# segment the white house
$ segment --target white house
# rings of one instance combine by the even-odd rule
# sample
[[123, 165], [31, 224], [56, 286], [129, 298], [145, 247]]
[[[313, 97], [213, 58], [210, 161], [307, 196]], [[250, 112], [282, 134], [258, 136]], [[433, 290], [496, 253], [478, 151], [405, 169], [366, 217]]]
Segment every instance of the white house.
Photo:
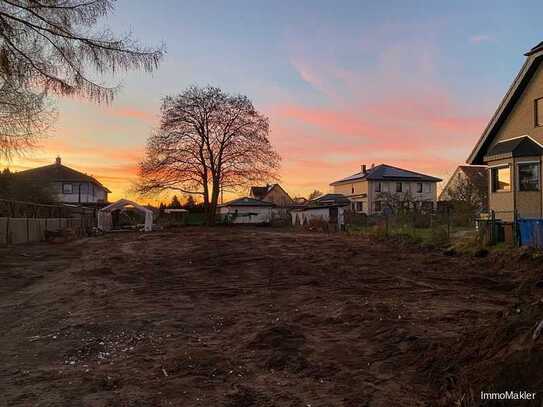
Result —
[[246, 197], [242, 197], [223, 204], [219, 206], [219, 214], [228, 222], [236, 224], [269, 224], [272, 219], [272, 211], [274, 204], [270, 202], [262, 201], [257, 199]]
[[326, 194], [312, 201], [306, 206], [290, 211], [292, 225], [296, 226], [309, 224], [313, 221], [319, 221], [337, 225], [340, 229], [345, 223], [345, 211], [349, 210], [350, 204], [350, 200], [340, 194]]
[[108, 202], [108, 195], [111, 191], [92, 176], [83, 173], [62, 165], [60, 157], [57, 157], [54, 164], [44, 166], [23, 171], [17, 172], [16, 176], [25, 177], [35, 182], [50, 184], [58, 202], [74, 204], [96, 204]]
[[439, 178], [383, 164], [368, 168], [364, 165], [361, 166], [361, 171], [348, 177], [341, 179], [330, 184], [335, 194], [343, 194], [351, 203], [351, 208], [354, 213], [363, 213], [369, 215], [381, 213], [385, 206], [387, 197], [394, 197], [400, 199], [408, 199], [422, 207], [435, 208], [437, 200], [437, 183], [443, 181]]

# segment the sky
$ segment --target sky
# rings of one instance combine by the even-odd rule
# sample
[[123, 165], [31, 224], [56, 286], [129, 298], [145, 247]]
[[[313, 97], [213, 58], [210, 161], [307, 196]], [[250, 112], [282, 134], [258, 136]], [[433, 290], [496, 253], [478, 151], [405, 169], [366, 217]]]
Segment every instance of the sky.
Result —
[[235, 1], [119, 0], [113, 14], [101, 23], [120, 35], [130, 33], [144, 45], [165, 45], [167, 53], [158, 70], [151, 74], [132, 72], [117, 78], [107, 80], [106, 84], [121, 84], [121, 91], [109, 107], [75, 99], [56, 99], [59, 115], [50, 136], [42, 140], [40, 148], [8, 164], [12, 169], [19, 170], [53, 163], [56, 156], [61, 156], [63, 164], [95, 176], [113, 191], [110, 200], [131, 196], [130, 187], [136, 178], [137, 164], [143, 157], [146, 140], [158, 123], [161, 98], [181, 92], [190, 85], [211, 85], [248, 96], [259, 111], [270, 118], [271, 130], [270, 139], [282, 158], [281, 183], [291, 196], [306, 196], [315, 189], [328, 193], [331, 182], [360, 171], [360, 166], [385, 163], [447, 179], [458, 165], [463, 164], [524, 61], [523, 53], [543, 39], [543, 27], [540, 21], [541, 4], [531, 0], [516, 4], [510, 1], [302, 1]]

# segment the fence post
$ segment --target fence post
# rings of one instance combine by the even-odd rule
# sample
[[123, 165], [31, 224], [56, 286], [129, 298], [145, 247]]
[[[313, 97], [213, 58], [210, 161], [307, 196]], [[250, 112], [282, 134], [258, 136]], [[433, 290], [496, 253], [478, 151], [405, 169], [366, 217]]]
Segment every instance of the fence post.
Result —
[[491, 212], [490, 239], [490, 241], [492, 245], [496, 244], [495, 233], [496, 235], [495, 226], [495, 212], [493, 209]]
[[447, 206], [447, 239], [451, 240], [450, 239], [450, 231], [451, 227], [450, 210], [450, 206]]
[[9, 215], [6, 219], [6, 245], [9, 245], [10, 243], [9, 225], [10, 221]]
[[388, 212], [385, 216], [385, 234], [388, 238], [389, 232], [389, 217]]

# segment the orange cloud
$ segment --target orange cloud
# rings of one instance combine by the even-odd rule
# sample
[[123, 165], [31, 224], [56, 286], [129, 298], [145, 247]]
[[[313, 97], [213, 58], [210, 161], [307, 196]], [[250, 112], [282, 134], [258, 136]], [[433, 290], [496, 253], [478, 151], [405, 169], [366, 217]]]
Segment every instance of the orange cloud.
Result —
[[109, 111], [113, 116], [134, 119], [142, 121], [149, 124], [155, 124], [157, 121], [157, 116], [151, 113], [145, 111], [130, 107], [121, 107], [119, 108], [113, 108]]

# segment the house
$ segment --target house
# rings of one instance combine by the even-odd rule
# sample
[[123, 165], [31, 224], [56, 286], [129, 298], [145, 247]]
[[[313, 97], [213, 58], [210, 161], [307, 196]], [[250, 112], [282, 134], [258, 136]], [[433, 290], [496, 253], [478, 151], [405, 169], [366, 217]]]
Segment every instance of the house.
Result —
[[520, 71], [505, 95], [467, 160], [469, 165], [486, 165], [490, 167], [490, 174], [488, 183], [489, 197], [489, 209], [494, 211], [496, 218], [506, 221], [513, 221], [517, 215], [523, 218], [543, 218], [543, 199], [541, 181], [543, 142], [543, 41], [525, 54], [526, 59]]
[[281, 208], [293, 206], [294, 202], [293, 200], [289, 195], [279, 184], [275, 184], [271, 185], [269, 184], [262, 187], [253, 186], [250, 190], [250, 197], [259, 200], [263, 201], [270, 202]]
[[92, 176], [80, 172], [61, 164], [61, 157], [57, 157], [54, 164], [44, 166], [23, 171], [17, 172], [15, 176], [22, 177], [28, 177], [33, 181], [51, 185], [51, 187], [59, 202], [73, 204], [99, 204], [108, 202], [108, 195], [111, 191]]
[[249, 197], [242, 197], [223, 204], [219, 206], [219, 215], [224, 218], [226, 222], [237, 224], [269, 224], [272, 219], [272, 210], [274, 206], [273, 203]]
[[341, 179], [330, 184], [335, 194], [341, 194], [350, 200], [352, 212], [363, 213], [369, 215], [381, 212], [392, 198], [430, 208], [434, 208], [437, 200], [437, 184], [441, 179], [434, 177], [384, 164], [379, 164], [368, 169], [365, 164], [361, 166], [361, 171], [348, 177]]
[[313, 221], [320, 221], [336, 225], [340, 229], [345, 223], [344, 212], [350, 208], [351, 201], [341, 194], [326, 194], [309, 202], [306, 206], [295, 209], [290, 212], [292, 224], [293, 226], [310, 224]]
[[439, 201], [463, 200], [472, 203], [481, 212], [487, 211], [488, 205], [488, 168], [485, 166], [472, 166], [462, 165], [458, 166], [439, 195]]

